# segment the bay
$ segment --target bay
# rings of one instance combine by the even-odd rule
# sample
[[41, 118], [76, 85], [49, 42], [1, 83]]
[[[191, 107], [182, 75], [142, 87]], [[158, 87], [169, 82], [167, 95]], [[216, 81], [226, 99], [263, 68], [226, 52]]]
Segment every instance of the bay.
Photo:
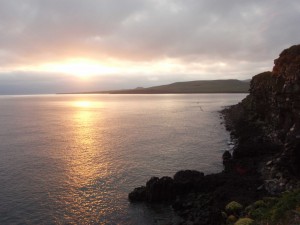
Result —
[[136, 187], [143, 185], [152, 176], [173, 176], [178, 170], [193, 169], [209, 173], [222, 171], [221, 154], [231, 146], [227, 146], [231, 138], [222, 124], [219, 112], [224, 106], [235, 104], [244, 98], [246, 94], [170, 94], [166, 95], [45, 95], [23, 96], [0, 96], [0, 224], [150, 224], [163, 224], [172, 214], [172, 210], [168, 207], [143, 204], [130, 204], [127, 199], [128, 193]]

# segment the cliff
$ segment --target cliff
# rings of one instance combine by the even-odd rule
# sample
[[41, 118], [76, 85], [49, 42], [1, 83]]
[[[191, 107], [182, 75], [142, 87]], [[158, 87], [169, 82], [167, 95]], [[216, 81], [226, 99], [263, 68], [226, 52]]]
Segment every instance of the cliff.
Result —
[[[257, 75], [252, 78], [250, 86], [250, 94], [240, 103], [225, 110], [225, 114], [227, 118], [228, 129], [233, 131], [233, 133], [239, 141], [239, 145], [235, 150], [233, 154], [234, 158], [239, 158], [245, 156], [249, 156], [253, 157], [260, 156], [264, 156], [266, 164], [260, 168], [266, 184], [267, 190], [272, 193], [280, 192], [294, 188], [299, 185], [297, 181], [300, 175], [300, 74], [300, 45], [295, 45], [285, 50], [280, 54], [279, 58], [274, 61], [274, 66], [272, 72], [265, 72]], [[267, 183], [272, 183], [271, 188]], [[260, 163], [263, 161], [261, 157]]]
[[[295, 45], [283, 51], [275, 61], [272, 72], [264, 72], [253, 77], [250, 86], [250, 93], [243, 101], [236, 105], [228, 107], [222, 111], [225, 121], [226, 127], [237, 144], [231, 153], [226, 151], [223, 156], [224, 171], [218, 174], [205, 175], [196, 171], [180, 171], [173, 177], [151, 178], [146, 185], [135, 189], [129, 196], [129, 201], [169, 202], [177, 214], [184, 219], [178, 224], [204, 224], [208, 225], [225, 224], [300, 224], [300, 185], [299, 181], [300, 175], [300, 56], [300, 45]], [[239, 217], [241, 222], [235, 222]], [[289, 191], [289, 193], [280, 194]]]

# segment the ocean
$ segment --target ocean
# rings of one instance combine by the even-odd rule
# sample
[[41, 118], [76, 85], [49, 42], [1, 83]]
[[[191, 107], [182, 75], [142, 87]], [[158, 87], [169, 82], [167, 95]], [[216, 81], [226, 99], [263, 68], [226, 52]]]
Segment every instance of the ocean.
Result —
[[163, 224], [173, 215], [170, 207], [162, 205], [130, 204], [126, 195], [136, 187], [143, 185], [153, 176], [172, 176], [179, 170], [190, 169], [202, 171], [206, 173], [215, 173], [222, 170], [221, 154], [230, 148], [230, 137], [223, 124], [219, 112], [224, 106], [235, 104], [244, 98], [247, 94], [167, 94], [163, 95], [58, 95], [0, 96], [0, 224], [142, 224], [146, 225]]

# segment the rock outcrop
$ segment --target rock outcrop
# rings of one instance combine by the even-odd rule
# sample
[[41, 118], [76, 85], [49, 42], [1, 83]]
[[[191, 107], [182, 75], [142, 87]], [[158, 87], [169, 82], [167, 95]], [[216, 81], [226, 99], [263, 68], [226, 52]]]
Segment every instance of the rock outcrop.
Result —
[[152, 177], [148, 182], [147, 180], [146, 186], [142, 186], [134, 189], [134, 191], [129, 194], [129, 200], [133, 202], [136, 201], [146, 201], [151, 203], [154, 202], [171, 202], [175, 200], [176, 196], [189, 193], [199, 189], [203, 182], [204, 174], [200, 172], [193, 170], [183, 170], [185, 171], [180, 171], [175, 174], [173, 178], [169, 177], [164, 177], [160, 178], [156, 177]]

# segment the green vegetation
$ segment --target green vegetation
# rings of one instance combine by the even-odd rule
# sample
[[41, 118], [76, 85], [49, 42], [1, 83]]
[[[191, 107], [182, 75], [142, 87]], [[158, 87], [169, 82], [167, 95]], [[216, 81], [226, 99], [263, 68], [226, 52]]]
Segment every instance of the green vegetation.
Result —
[[238, 220], [234, 225], [254, 225], [254, 220], [253, 220], [249, 218], [242, 218]]
[[234, 201], [230, 202], [230, 203], [226, 205], [225, 209], [228, 214], [239, 215], [241, 212], [243, 208], [243, 207], [240, 203]]
[[234, 215], [230, 215], [227, 219], [227, 221], [226, 219], [227, 224], [234, 224], [237, 220], [237, 219]]
[[[286, 192], [281, 195], [277, 197], [267, 197], [263, 199], [257, 201], [245, 208], [240, 214], [248, 218], [241, 218], [233, 225], [248, 225], [252, 224], [259, 225], [293, 225], [300, 224], [300, 190], [295, 190], [290, 192]], [[226, 206], [226, 210], [229, 216], [227, 218], [227, 224], [233, 224], [233, 220], [229, 217], [238, 215], [234, 211], [240, 209], [239, 203], [231, 202]]]
[[277, 224], [290, 218], [293, 213], [293, 210], [297, 210], [298, 207], [300, 207], [300, 190], [295, 190], [295, 191], [283, 193], [280, 197], [276, 198], [266, 198], [262, 200], [256, 202], [252, 205], [249, 208], [248, 215], [254, 219], [258, 221], [263, 221], [270, 224]]

